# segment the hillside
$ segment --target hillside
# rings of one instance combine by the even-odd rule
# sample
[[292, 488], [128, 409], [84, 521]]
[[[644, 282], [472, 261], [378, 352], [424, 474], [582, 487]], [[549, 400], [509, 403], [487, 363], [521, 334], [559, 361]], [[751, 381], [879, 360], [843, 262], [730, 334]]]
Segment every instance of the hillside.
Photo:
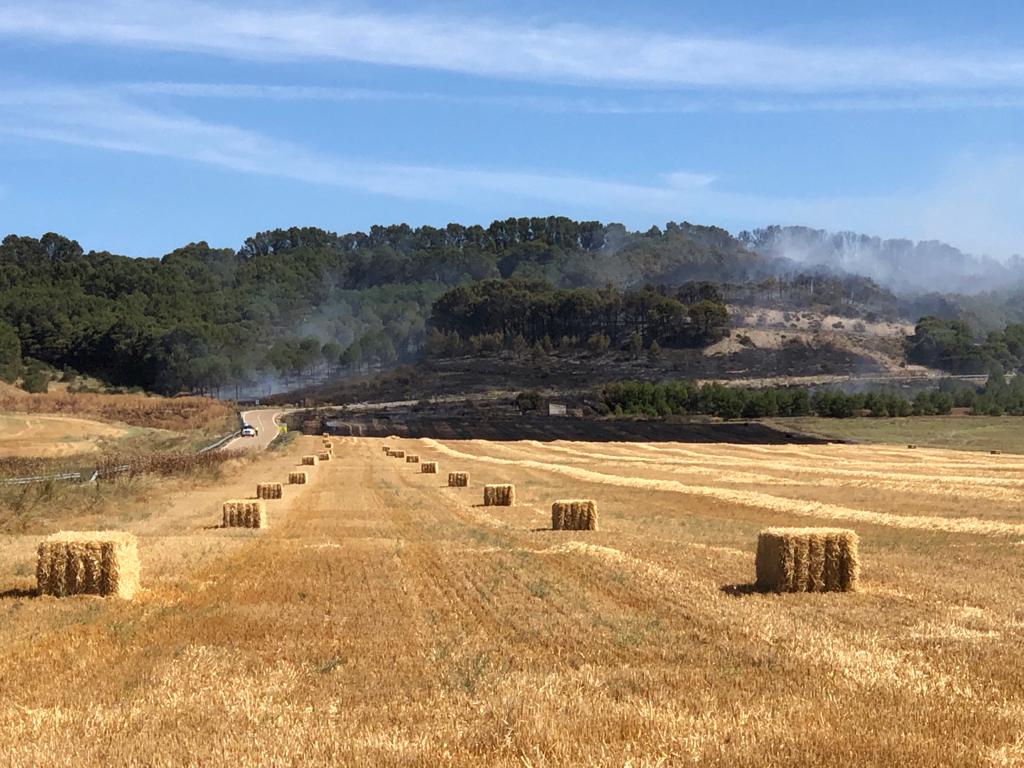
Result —
[[[40, 391], [63, 370], [71, 382], [78, 372], [120, 386], [166, 393], [186, 392], [257, 396], [431, 360], [432, 365], [486, 367], [490, 355], [556, 354], [580, 372], [607, 352], [594, 376], [635, 367], [638, 357], [653, 361], [643, 375], [680, 374], [698, 378], [753, 378], [894, 373], [905, 364], [896, 333], [865, 333], [857, 328], [901, 328], [925, 315], [971, 321], [966, 333], [1000, 329], [1006, 318], [1019, 317], [1020, 294], [902, 296], [870, 275], [907, 287], [878, 264], [901, 265], [901, 274], [985, 274], [987, 279], [1007, 279], [1014, 266], [994, 265], [943, 246], [943, 268], [909, 269], [934, 252], [930, 248], [794, 228], [771, 228], [734, 237], [722, 229], [683, 223], [632, 233], [620, 225], [549, 217], [497, 220], [488, 226], [372, 227], [368, 233], [337, 234], [314, 228], [275, 230], [251, 236], [235, 251], [193, 242], [161, 258], [133, 259], [105, 252], [85, 252], [76, 242], [52, 233], [39, 238], [8, 236], [0, 245], [0, 378]], [[996, 350], [960, 369], [975, 374], [995, 359], [1005, 366], [1010, 358]], [[873, 261], [846, 258], [851, 252], [877, 254]], [[867, 276], [847, 273], [852, 268], [865, 268]]]
[[620, 225], [549, 217], [495, 222], [487, 227], [450, 224], [447, 228], [373, 227], [369, 232], [340, 235], [309, 227], [258, 233], [235, 251], [193, 242], [159, 259], [133, 259], [105, 252], [84, 252], [77, 242], [52, 233], [39, 238], [7, 236], [0, 248], [0, 375], [10, 379], [26, 358], [96, 376], [116, 384], [165, 392], [206, 391], [299, 375], [314, 370], [389, 364], [418, 359], [425, 342], [428, 317], [434, 301], [449, 288], [462, 283], [505, 278], [540, 280], [561, 288], [602, 287], [610, 283], [624, 288], [706, 278], [742, 281], [770, 271], [768, 260], [751, 253], [724, 230], [675, 223], [643, 233], [630, 233]]

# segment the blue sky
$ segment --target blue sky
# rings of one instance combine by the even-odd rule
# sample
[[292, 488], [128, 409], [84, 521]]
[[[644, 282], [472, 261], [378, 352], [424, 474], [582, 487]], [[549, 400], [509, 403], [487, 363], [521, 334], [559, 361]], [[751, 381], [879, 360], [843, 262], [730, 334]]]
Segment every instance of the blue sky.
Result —
[[57, 230], [89, 247], [142, 256], [160, 255], [191, 240], [236, 248], [251, 233], [280, 226], [313, 225], [344, 232], [381, 224], [484, 223], [507, 216], [556, 214], [613, 221], [642, 229], [672, 219], [724, 226], [732, 231], [775, 223], [800, 224], [919, 239], [936, 238], [995, 257], [1024, 252], [1024, 133], [1024, 52], [1019, 45], [1024, 9], [1020, 3], [906, 2], [663, 2], [371, 3], [196, 0], [0, 0], [0, 231], [35, 235]]

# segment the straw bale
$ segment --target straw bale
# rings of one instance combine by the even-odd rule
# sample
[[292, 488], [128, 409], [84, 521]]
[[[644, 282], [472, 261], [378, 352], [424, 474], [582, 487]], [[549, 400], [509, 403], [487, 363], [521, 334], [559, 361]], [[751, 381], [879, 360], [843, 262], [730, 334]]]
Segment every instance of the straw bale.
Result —
[[406, 454], [405, 454], [404, 450], [395, 450], [391, 451], [389, 455], [395, 458], [399, 458], [400, 459], [405, 458]]
[[38, 545], [36, 577], [40, 594], [58, 596], [89, 594], [131, 599], [139, 588], [140, 570], [136, 538], [130, 533], [112, 531], [60, 532], [47, 537]]
[[594, 500], [559, 500], [552, 503], [552, 530], [597, 530], [597, 506]]
[[308, 472], [301, 471], [289, 472], [289, 484], [307, 484], [309, 480]]
[[329, 451], [319, 453], [318, 459], [322, 462], [330, 461], [332, 457], [332, 453]]
[[223, 502], [223, 527], [264, 528], [268, 526], [265, 501], [246, 499], [244, 500], [231, 500]]
[[325, 450], [332, 451], [333, 449], [333, 444], [332, 442], [328, 440], [324, 440], [323, 442], [323, 446]]
[[756, 558], [757, 585], [759, 589], [776, 592], [813, 592], [852, 591], [857, 589], [860, 569], [859, 550], [859, 538], [853, 530], [830, 528], [771, 528], [762, 530], [759, 536]]
[[381, 447], [383, 448], [382, 449], [385, 454], [390, 454], [391, 450], [390, 446], [385, 445]]
[[283, 487], [282, 483], [267, 482], [269, 483], [261, 483], [257, 484], [257, 499], [279, 499], [283, 498]]
[[422, 462], [421, 465], [421, 473], [432, 474], [438, 474], [438, 466], [437, 462]]
[[508, 484], [491, 484], [484, 486], [484, 506], [511, 506], [515, 504], [515, 489], [514, 485]]
[[405, 458], [407, 463], [419, 463], [420, 459], [418, 455], [412, 454], [407, 454]]
[[316, 466], [318, 462], [318, 457], [315, 455], [304, 455], [302, 458], [302, 465], [311, 466]]
[[466, 487], [469, 485], [470, 475], [466, 472], [451, 472], [448, 476], [448, 486], [453, 487]]

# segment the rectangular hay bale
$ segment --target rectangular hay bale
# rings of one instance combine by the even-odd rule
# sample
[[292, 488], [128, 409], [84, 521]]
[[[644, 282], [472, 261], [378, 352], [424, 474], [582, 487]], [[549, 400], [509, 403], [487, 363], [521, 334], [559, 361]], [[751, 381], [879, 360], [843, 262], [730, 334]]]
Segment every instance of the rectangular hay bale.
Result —
[[327, 440], [323, 441], [323, 446], [325, 450], [332, 451], [333, 449], [333, 443], [330, 441]]
[[140, 571], [136, 537], [130, 533], [111, 531], [69, 532], [57, 533], [47, 537], [38, 545], [36, 575], [39, 594], [59, 597], [83, 594], [118, 597], [131, 600], [139, 587]]
[[307, 484], [309, 477], [307, 472], [301, 471], [291, 472], [290, 471], [288, 480], [290, 484]]
[[258, 483], [256, 495], [258, 499], [279, 499], [283, 498], [283, 487], [282, 483], [271, 483]]
[[326, 451], [320, 453], [318, 457], [321, 462], [330, 461], [332, 457], [331, 451]]
[[304, 455], [302, 458], [302, 465], [307, 466], [316, 466], [318, 463], [318, 457], [315, 455]]
[[597, 530], [597, 506], [594, 500], [559, 500], [552, 503], [552, 530]]
[[405, 458], [406, 454], [405, 454], [404, 450], [395, 450], [391, 451], [389, 455], [394, 458], [398, 458], [400, 459]]
[[756, 582], [758, 589], [775, 592], [814, 592], [853, 591], [857, 589], [860, 571], [859, 538], [853, 530], [829, 528], [771, 528], [760, 531], [756, 557]]
[[451, 472], [448, 476], [448, 487], [468, 487], [470, 478], [469, 472]]
[[385, 454], [390, 454], [391, 450], [390, 446], [385, 445], [381, 447], [383, 448], [382, 449]]
[[515, 489], [514, 485], [508, 484], [491, 484], [484, 486], [484, 495], [483, 502], [484, 506], [511, 506], [515, 504]]
[[420, 466], [421, 466], [421, 473], [430, 474], [438, 474], [438, 462], [422, 462]]
[[420, 459], [418, 455], [412, 454], [407, 454], [405, 458], [407, 463], [419, 463]]
[[244, 499], [246, 500], [233, 500], [225, 501], [222, 506], [223, 518], [223, 527], [266, 528], [268, 524], [265, 503], [261, 500]]

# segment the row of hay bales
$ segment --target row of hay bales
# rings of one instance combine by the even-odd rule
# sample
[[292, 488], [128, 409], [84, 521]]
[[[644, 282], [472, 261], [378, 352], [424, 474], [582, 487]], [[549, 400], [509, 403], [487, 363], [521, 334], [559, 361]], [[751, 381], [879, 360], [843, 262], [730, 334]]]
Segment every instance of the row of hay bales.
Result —
[[[82, 532], [59, 532], [44, 539], [37, 548], [36, 580], [39, 594], [61, 597], [77, 595], [115, 596], [126, 599], [133, 598], [139, 586], [141, 570], [136, 537], [130, 533], [114, 531], [86, 531]], [[266, 528], [268, 524], [267, 501], [284, 499], [284, 482], [263, 482], [256, 485], [256, 499], [230, 499], [222, 503], [222, 527]], [[308, 467], [332, 458], [333, 446], [325, 437], [321, 453], [302, 457], [302, 465]], [[288, 485], [307, 485], [310, 480], [309, 470], [289, 472]]]
[[[860, 576], [859, 538], [853, 530], [830, 528], [767, 528], [759, 534], [755, 560], [756, 588], [769, 592], [832, 592], [857, 590]], [[132, 599], [138, 589], [141, 571], [136, 538], [132, 534], [121, 532], [61, 532], [48, 537], [38, 546], [36, 574], [39, 594], [58, 596], [88, 594]], [[257, 484], [256, 499], [225, 500], [222, 509], [224, 527], [264, 528], [268, 525], [266, 501], [284, 498], [283, 483], [267, 482]], [[597, 530], [597, 505], [593, 499], [556, 500], [552, 505], [552, 530]], [[514, 506], [516, 497], [513, 484], [487, 484], [483, 490], [484, 506]], [[422, 474], [439, 474], [438, 462], [420, 462], [419, 457], [384, 446], [385, 454], [419, 465]], [[315, 468], [319, 462], [332, 460], [333, 447], [325, 434], [321, 453], [302, 456], [302, 466]], [[449, 472], [448, 485], [456, 488], [469, 486], [469, 472]], [[308, 470], [289, 472], [289, 485], [307, 485], [311, 476]]]
[[[823, 592], [852, 591], [857, 589], [860, 575], [859, 538], [853, 530], [829, 528], [768, 528], [759, 533], [755, 560], [756, 588], [769, 592]], [[551, 509], [551, 530], [598, 530], [597, 502], [591, 499], [566, 499], [553, 501]], [[515, 486], [510, 484], [488, 484], [483, 487], [483, 506], [514, 506], [516, 498]], [[386, 445], [382, 448], [386, 455], [405, 459], [410, 463], [419, 463], [423, 474], [438, 474], [438, 462], [420, 462], [420, 457]], [[449, 472], [448, 487], [462, 488], [470, 486], [469, 472]]]
[[[222, 506], [222, 527], [239, 527], [259, 529], [268, 527], [269, 521], [265, 502], [271, 500], [279, 500], [284, 498], [284, 482], [264, 482], [257, 484], [256, 499], [238, 499], [225, 501]], [[306, 485], [311, 481], [309, 467], [316, 467], [320, 462], [332, 460], [333, 454], [333, 445], [325, 434], [320, 452], [301, 456], [301, 466], [308, 469], [292, 471], [288, 474], [288, 485]]]
[[[598, 530], [597, 502], [593, 500], [585, 500], [558, 500], [552, 503], [552, 530]], [[483, 506], [514, 506], [516, 502], [516, 490], [514, 484], [488, 484], [483, 486]], [[435, 461], [421, 461], [418, 455], [409, 453], [386, 444], [382, 446], [383, 453], [387, 456], [395, 458], [404, 458], [407, 463], [419, 464], [421, 474], [439, 474], [439, 464]], [[456, 471], [448, 473], [448, 486], [455, 488], [467, 488], [470, 484], [470, 473], [463, 471]]]

